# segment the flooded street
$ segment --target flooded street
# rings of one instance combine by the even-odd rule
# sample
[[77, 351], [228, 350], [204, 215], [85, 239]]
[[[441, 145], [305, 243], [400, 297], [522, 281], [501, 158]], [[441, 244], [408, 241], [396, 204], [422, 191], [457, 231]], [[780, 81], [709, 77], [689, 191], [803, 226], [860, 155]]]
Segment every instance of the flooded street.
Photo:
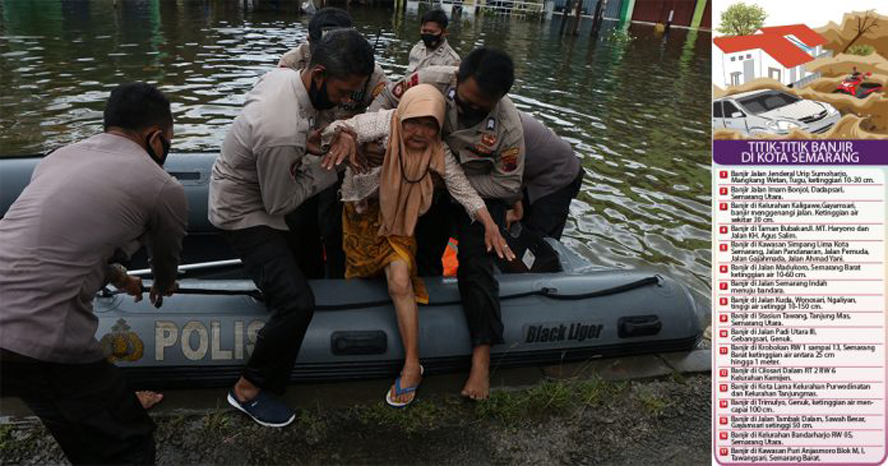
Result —
[[[710, 258], [709, 208], [710, 88], [710, 33], [674, 29], [666, 36], [655, 34], [653, 26], [633, 24], [629, 29], [634, 41], [607, 40], [615, 23], [608, 22], [598, 41], [589, 37], [589, 21], [584, 21], [577, 37], [559, 35], [560, 18], [544, 21], [491, 16], [462, 16], [451, 23], [451, 43], [462, 56], [481, 43], [502, 48], [515, 58], [517, 80], [511, 94], [518, 108], [532, 113], [573, 144], [587, 172], [580, 197], [574, 204], [565, 236], [568, 245], [595, 263], [631, 268], [650, 267], [686, 282], [708, 303]], [[112, 87], [125, 80], [143, 80], [159, 84], [174, 103], [176, 125], [175, 152], [217, 151], [248, 90], [262, 74], [276, 65], [279, 56], [305, 39], [308, 17], [298, 15], [293, 2], [284, 2], [277, 12], [266, 6], [247, 12], [234, 1], [120, 2], [98, 1], [0, 2], [0, 78], [5, 88], [0, 99], [0, 144], [3, 156], [44, 153], [101, 131], [102, 105]], [[351, 8], [358, 28], [377, 46], [377, 58], [392, 80], [399, 78], [406, 66], [409, 49], [418, 39], [418, 13], [394, 14], [389, 8]]]

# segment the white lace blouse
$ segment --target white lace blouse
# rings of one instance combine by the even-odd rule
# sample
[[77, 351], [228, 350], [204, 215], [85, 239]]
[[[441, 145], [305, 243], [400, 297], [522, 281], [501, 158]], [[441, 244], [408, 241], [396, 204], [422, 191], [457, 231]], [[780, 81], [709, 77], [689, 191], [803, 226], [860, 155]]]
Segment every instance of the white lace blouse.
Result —
[[[323, 143], [328, 145], [332, 140], [337, 128], [348, 127], [357, 134], [357, 145], [369, 142], [380, 142], [385, 148], [389, 141], [392, 115], [395, 110], [391, 109], [377, 112], [360, 114], [346, 120], [338, 120], [328, 126], [322, 133]], [[466, 177], [459, 163], [445, 144], [444, 148], [445, 171], [443, 178], [447, 189], [453, 198], [463, 206], [471, 219], [475, 220], [475, 213], [485, 205]], [[345, 172], [341, 192], [343, 202], [361, 202], [377, 196], [380, 180], [381, 166], [377, 166], [364, 173], [358, 173], [348, 167]]]

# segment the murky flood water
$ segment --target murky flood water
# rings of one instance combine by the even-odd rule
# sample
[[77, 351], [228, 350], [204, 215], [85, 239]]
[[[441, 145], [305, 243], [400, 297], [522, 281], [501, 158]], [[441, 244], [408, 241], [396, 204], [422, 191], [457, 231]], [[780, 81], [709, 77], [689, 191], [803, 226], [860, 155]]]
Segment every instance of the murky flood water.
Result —
[[[597, 41], [589, 37], [589, 21], [584, 22], [577, 37], [559, 35], [560, 19], [545, 21], [462, 15], [451, 24], [451, 43], [463, 56], [480, 43], [502, 48], [515, 58], [518, 78], [511, 94], [519, 108], [532, 113], [573, 144], [588, 171], [580, 197], [572, 206], [572, 220], [565, 231], [566, 243], [594, 262], [610, 265], [653, 268], [684, 281], [708, 300], [710, 257], [709, 209], [710, 87], [710, 33], [674, 29], [664, 38], [650, 26], [631, 25], [632, 42], [610, 40], [606, 29]], [[133, 79], [158, 83], [174, 103], [176, 126], [175, 151], [217, 151], [250, 86], [265, 72], [275, 66], [280, 55], [306, 38], [308, 17], [298, 15], [294, 2], [267, 2], [249, 11], [234, 1], [119, 1], [115, 9], [112, 0], [44, 0], [0, 2], [0, 155], [43, 153], [101, 131], [103, 101], [117, 83]], [[377, 59], [392, 79], [402, 75], [410, 48], [418, 39], [418, 13], [393, 13], [391, 9], [358, 7], [350, 10], [359, 28], [377, 47]]]

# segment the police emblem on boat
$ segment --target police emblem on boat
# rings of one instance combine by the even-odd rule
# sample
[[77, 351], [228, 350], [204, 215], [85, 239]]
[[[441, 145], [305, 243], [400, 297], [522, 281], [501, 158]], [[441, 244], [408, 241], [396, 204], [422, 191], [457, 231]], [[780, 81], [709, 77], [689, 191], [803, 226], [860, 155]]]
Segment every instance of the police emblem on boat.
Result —
[[119, 360], [133, 362], [138, 361], [143, 356], [144, 344], [137, 334], [133, 331], [123, 318], [117, 320], [110, 332], [102, 337], [100, 344], [106, 357], [109, 362], [113, 363]]

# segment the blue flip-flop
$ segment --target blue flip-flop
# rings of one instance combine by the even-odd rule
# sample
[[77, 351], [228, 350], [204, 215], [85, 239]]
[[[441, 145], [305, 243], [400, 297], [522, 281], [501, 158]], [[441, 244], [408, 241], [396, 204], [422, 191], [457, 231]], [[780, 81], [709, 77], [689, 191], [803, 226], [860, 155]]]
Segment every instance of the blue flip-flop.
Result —
[[[416, 399], [416, 394], [411, 400], [407, 402], [400, 403], [393, 400], [392, 397], [391, 389], [388, 388], [385, 399], [388, 405], [397, 408], [403, 408], [413, 403]], [[395, 389], [395, 396], [400, 396], [407, 393], [415, 392], [418, 388], [418, 384], [412, 387], [401, 388], [401, 378], [399, 375], [395, 381], [394, 385]], [[420, 364], [420, 375], [424, 375], [424, 368]]]

